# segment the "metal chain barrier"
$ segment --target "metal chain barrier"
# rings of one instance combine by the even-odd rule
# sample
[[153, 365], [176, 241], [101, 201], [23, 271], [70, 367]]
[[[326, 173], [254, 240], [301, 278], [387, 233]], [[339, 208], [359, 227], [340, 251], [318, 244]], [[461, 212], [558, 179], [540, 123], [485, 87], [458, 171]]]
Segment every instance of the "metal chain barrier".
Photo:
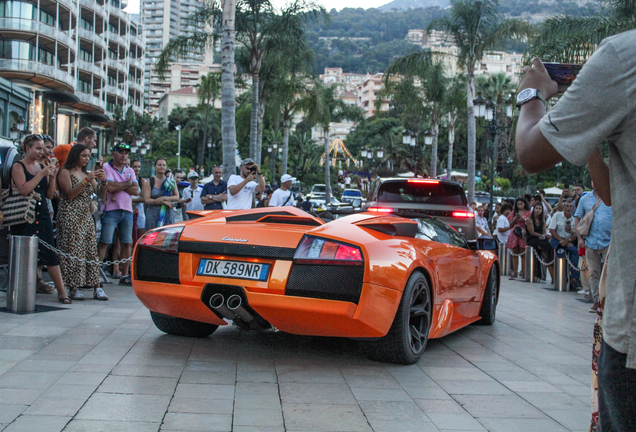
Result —
[[524, 256], [526, 252], [525, 249], [522, 253], [516, 254], [514, 254], [511, 249], [507, 249], [507, 250], [509, 254], [510, 255], [514, 257], [519, 257]]
[[588, 265], [584, 265], [580, 268], [576, 267], [570, 260], [568, 255], [566, 252], [565, 257], [570, 267], [575, 271], [584, 271], [588, 269]]
[[103, 262], [94, 260], [88, 260], [72, 256], [56, 248], [44, 241], [38, 238], [39, 243], [60, 256], [70, 260], [79, 262], [80, 263], [103, 267], [102, 266], [106, 265], [118, 265], [132, 260], [132, 256], [126, 259], [124, 259], [113, 261], [107, 261]]
[[538, 253], [536, 249], [532, 249], [534, 250], [534, 254], [537, 259], [540, 263], [542, 265], [546, 267], [547, 267], [551, 266], [554, 262], [554, 258], [551, 262], [547, 263], [544, 261], [543, 261], [541, 257]]

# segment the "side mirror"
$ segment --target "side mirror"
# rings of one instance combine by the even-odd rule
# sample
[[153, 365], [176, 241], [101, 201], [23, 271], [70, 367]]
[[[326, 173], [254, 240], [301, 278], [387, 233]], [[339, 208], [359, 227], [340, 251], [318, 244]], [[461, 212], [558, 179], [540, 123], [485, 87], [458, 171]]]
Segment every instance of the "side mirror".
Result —
[[467, 242], [471, 250], [489, 250], [494, 251], [498, 250], [497, 241], [491, 238], [479, 238], [475, 240], [470, 240]]

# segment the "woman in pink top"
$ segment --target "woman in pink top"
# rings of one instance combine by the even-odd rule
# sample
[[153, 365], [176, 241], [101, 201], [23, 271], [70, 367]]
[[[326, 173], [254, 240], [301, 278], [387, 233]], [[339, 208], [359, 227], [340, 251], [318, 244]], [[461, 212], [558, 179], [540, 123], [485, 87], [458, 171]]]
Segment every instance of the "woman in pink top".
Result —
[[[525, 251], [526, 247], [526, 243], [524, 239], [525, 221], [531, 214], [530, 206], [528, 202], [525, 198], [521, 197], [515, 201], [514, 211], [508, 215], [508, 219], [512, 228], [506, 245], [507, 249], [511, 249], [513, 253], [518, 255]], [[510, 279], [517, 277], [518, 261], [518, 257], [514, 256], [511, 257], [512, 269]], [[524, 277], [525, 273], [525, 259], [521, 259], [522, 270], [519, 274], [520, 277]]]

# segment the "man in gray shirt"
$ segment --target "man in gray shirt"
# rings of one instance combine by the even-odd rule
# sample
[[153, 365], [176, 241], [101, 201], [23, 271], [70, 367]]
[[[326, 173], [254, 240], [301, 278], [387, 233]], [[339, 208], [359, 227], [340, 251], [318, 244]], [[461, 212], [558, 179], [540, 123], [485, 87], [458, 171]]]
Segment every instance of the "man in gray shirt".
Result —
[[577, 165], [583, 165], [590, 160], [590, 169], [600, 166], [598, 146], [606, 140], [609, 144], [610, 161], [611, 197], [608, 184], [595, 183], [596, 191], [606, 201], [611, 201], [614, 218], [612, 224], [612, 244], [610, 249], [606, 300], [603, 318], [604, 332], [598, 367], [599, 393], [599, 431], [636, 431], [636, 312], [635, 291], [636, 257], [633, 247], [636, 242], [636, 214], [633, 210], [634, 194], [636, 187], [636, 29], [604, 40], [595, 53], [586, 63], [572, 85], [557, 104], [546, 114], [544, 99], [548, 99], [556, 94], [558, 84], [550, 79], [541, 61], [535, 57], [531, 66], [524, 68], [517, 101], [521, 105], [516, 137], [516, 148], [519, 162], [528, 172], [537, 172], [551, 167], [565, 159]]

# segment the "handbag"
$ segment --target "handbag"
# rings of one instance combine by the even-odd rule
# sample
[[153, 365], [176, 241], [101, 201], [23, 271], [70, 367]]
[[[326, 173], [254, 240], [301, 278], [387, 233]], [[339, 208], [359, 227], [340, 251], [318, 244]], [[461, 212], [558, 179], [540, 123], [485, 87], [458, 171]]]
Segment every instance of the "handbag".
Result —
[[35, 209], [37, 204], [41, 199], [41, 195], [33, 191], [24, 197], [16, 188], [11, 187], [0, 194], [0, 210], [4, 213], [0, 222], [3, 227], [35, 222]]
[[522, 239], [523, 237], [523, 232], [522, 228], [518, 226], [513, 229], [513, 233], [519, 238]]
[[590, 210], [586, 212], [584, 216], [579, 222], [576, 228], [577, 233], [583, 237], [587, 236], [591, 227], [594, 217], [594, 212], [600, 205], [602, 201], [600, 197], [595, 204]]

